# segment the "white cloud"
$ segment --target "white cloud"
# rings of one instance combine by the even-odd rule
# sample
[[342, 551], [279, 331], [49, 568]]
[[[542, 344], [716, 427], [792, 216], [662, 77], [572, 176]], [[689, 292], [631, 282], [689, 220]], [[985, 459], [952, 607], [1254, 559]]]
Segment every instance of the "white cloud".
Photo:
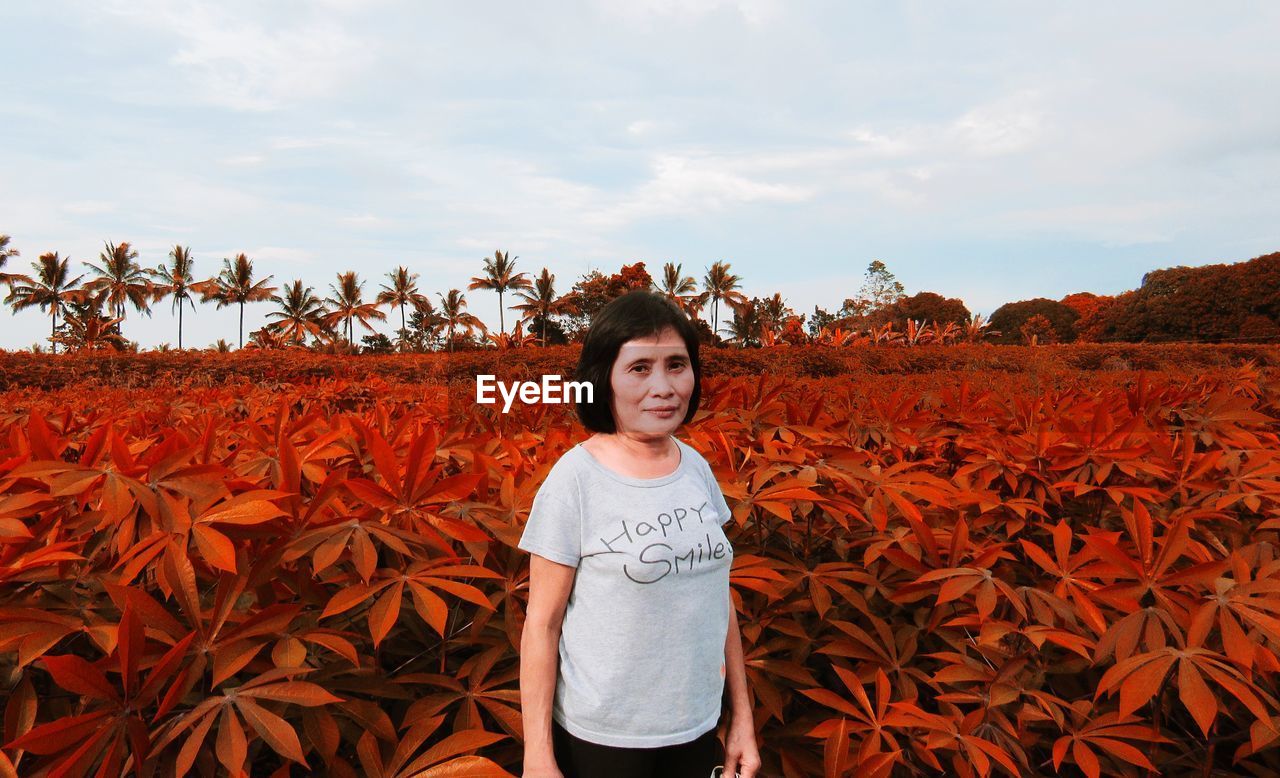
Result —
[[807, 187], [756, 180], [743, 175], [736, 167], [733, 159], [673, 154], [661, 154], [652, 160], [652, 178], [627, 196], [616, 207], [605, 212], [610, 217], [634, 217], [644, 215], [694, 215], [708, 211], [722, 210], [733, 205], [763, 201], [778, 202], [799, 202], [810, 198], [813, 192]]
[[658, 124], [651, 120], [637, 120], [630, 123], [626, 128], [627, 134], [636, 137], [642, 137], [651, 134]]
[[[557, 175], [536, 164], [511, 158], [475, 157], [417, 160], [424, 176], [429, 175], [432, 187], [418, 195], [429, 205], [440, 198], [439, 207], [447, 210], [447, 222], [478, 226], [455, 241], [460, 247], [492, 250], [495, 246], [518, 245], [529, 251], [550, 250], [591, 257], [619, 250], [617, 233], [653, 219], [673, 218], [692, 221], [702, 215], [730, 211], [739, 206], [763, 203], [799, 203], [814, 195], [808, 187], [774, 180], [751, 170], [751, 155], [731, 156], [687, 151], [651, 153], [644, 177], [627, 185], [604, 186]], [[487, 185], [490, 181], [502, 181], [500, 188]], [[450, 192], [456, 196], [442, 198], [439, 192]]]
[[257, 10], [253, 4], [238, 12], [230, 3], [215, 3], [202, 0], [131, 0], [107, 6], [110, 12], [161, 32], [173, 47], [170, 61], [187, 74], [199, 99], [236, 110], [251, 111], [273, 110], [331, 94], [357, 79], [372, 61], [373, 46], [353, 35], [347, 28], [329, 20], [302, 20], [287, 26], [269, 27], [252, 16]]
[[263, 155], [259, 154], [245, 154], [227, 157], [220, 160], [221, 164], [232, 167], [250, 167], [257, 166], [265, 162], [267, 158]]
[[460, 236], [454, 239], [453, 243], [462, 248], [482, 251], [491, 249], [493, 245], [493, 240], [486, 237]]
[[629, 0], [623, 3], [616, 0], [596, 0], [606, 12], [636, 21], [652, 18], [659, 20], [697, 20], [710, 14], [726, 9], [734, 12], [750, 25], [757, 26], [776, 21], [781, 15], [785, 7], [780, 0]]
[[912, 144], [904, 137], [896, 137], [884, 134], [880, 134], [866, 127], [860, 127], [849, 133], [852, 140], [859, 144], [858, 150], [873, 156], [889, 158], [900, 157], [916, 151]]
[[365, 228], [380, 228], [389, 226], [394, 223], [393, 221], [373, 214], [362, 214], [340, 217], [340, 222], [354, 227]]
[[350, 138], [334, 136], [316, 137], [285, 136], [272, 139], [270, 146], [276, 150], [288, 150], [311, 149], [350, 143]]
[[[269, 268], [277, 263], [300, 265], [314, 264], [316, 260], [316, 254], [311, 250], [293, 247], [269, 246], [262, 246], [244, 252], [255, 264], [255, 268], [270, 274]], [[237, 252], [227, 252], [227, 256], [234, 256]]]
[[1184, 202], [1173, 199], [1141, 202], [1113, 202], [1087, 203], [1063, 206], [1006, 210], [998, 215], [999, 221], [1011, 229], [1041, 232], [1085, 233], [1109, 246], [1127, 246], [1141, 244], [1171, 242], [1178, 232], [1178, 225], [1195, 211]]
[[99, 200], [84, 200], [82, 201], [74, 201], [66, 203], [62, 206], [62, 210], [68, 213], [76, 215], [91, 215], [109, 213], [117, 210], [117, 205], [111, 202]]
[[1038, 106], [1038, 94], [1025, 90], [994, 102], [976, 107], [957, 119], [952, 126], [952, 132], [960, 143], [963, 150], [983, 156], [999, 155], [1025, 151], [1033, 145], [1041, 133], [1044, 111]]
[[[781, 257], [810, 256], [792, 304], [839, 306], [844, 269], [883, 256], [900, 277], [980, 307], [1024, 295], [1014, 282], [1103, 290], [1136, 280], [1149, 267], [1266, 253], [1280, 176], [1280, 105], [1265, 89], [1280, 77], [1272, 37], [1280, 12], [1266, 6], [1211, 17], [1177, 1], [1156, 15], [1127, 6], [1057, 11], [1007, 3], [994, 10], [927, 4], [786, 4], [773, 0], [592, 0], [570, 4], [431, 7], [399, 0], [323, 0], [282, 4], [235, 0], [114, 0], [111, 14], [68, 0], [53, 0], [0, 18], [35, 22], [43, 36], [10, 36], [10, 92], [0, 109], [0, 168], [14, 185], [0, 192], [0, 213], [26, 260], [48, 249], [95, 260], [105, 238], [133, 240], [152, 265], [176, 242], [191, 245], [203, 273], [243, 249], [268, 273], [295, 273], [320, 288], [348, 267], [376, 276], [398, 262], [422, 271], [431, 291], [463, 286], [496, 247], [522, 256], [521, 269], [553, 268], [567, 285], [590, 264], [604, 270], [635, 259], [680, 258], [691, 269], [728, 256], [753, 294], [772, 292]], [[93, 116], [91, 134], [66, 116]]]

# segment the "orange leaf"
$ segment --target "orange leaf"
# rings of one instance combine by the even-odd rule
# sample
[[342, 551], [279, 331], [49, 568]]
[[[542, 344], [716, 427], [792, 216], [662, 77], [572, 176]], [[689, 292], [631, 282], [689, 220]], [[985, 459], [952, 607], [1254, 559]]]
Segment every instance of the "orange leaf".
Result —
[[103, 720], [111, 715], [111, 711], [104, 710], [82, 715], [61, 718], [35, 728], [10, 743], [5, 744], [6, 748], [27, 750], [37, 754], [53, 754], [66, 749], [79, 742], [102, 728]]
[[393, 583], [386, 592], [379, 597], [371, 607], [368, 613], [368, 622], [373, 643], [376, 648], [389, 632], [398, 618], [401, 606], [404, 584], [402, 580]]
[[1178, 676], [1179, 696], [1183, 704], [1196, 720], [1206, 738], [1207, 738], [1218, 711], [1218, 702], [1191, 661], [1184, 658], [1179, 664]]
[[390, 583], [386, 581], [372, 587], [357, 584], [340, 590], [330, 599], [320, 616], [321, 619], [341, 613], [357, 605]]
[[343, 702], [342, 698], [336, 697], [317, 684], [303, 681], [286, 681], [240, 690], [237, 696], [266, 699], [311, 707], [327, 704]]
[[[445, 759], [468, 751], [472, 751], [506, 738], [508, 736], [477, 729], [472, 729], [454, 733], [436, 744], [401, 771], [406, 774], [412, 774]], [[480, 775], [484, 773], [456, 773], [456, 775]], [[441, 773], [441, 775], [451, 775], [455, 773]]]
[[230, 706], [226, 706], [222, 710], [216, 742], [217, 746], [216, 753], [221, 764], [233, 775], [239, 775], [243, 770], [247, 754], [247, 741], [241, 724]]
[[234, 499], [216, 506], [199, 517], [200, 523], [219, 523], [241, 525], [250, 525], [263, 523], [278, 517], [289, 515], [273, 503], [263, 500], [256, 500], [234, 503]]
[[411, 580], [409, 585], [416, 611], [437, 633], [443, 636], [448, 616], [448, 608], [443, 599], [418, 582]]
[[248, 699], [241, 698], [236, 701], [236, 707], [245, 719], [272, 749], [282, 756], [295, 762], [305, 765], [306, 761], [296, 732], [285, 720]]
[[849, 768], [850, 758], [848, 719], [841, 718], [825, 740], [824, 747], [824, 776], [843, 776]]
[[1175, 658], [1166, 654], [1143, 662], [1139, 668], [1129, 675], [1121, 685], [1120, 694], [1119, 712], [1122, 717], [1130, 714], [1143, 705], [1154, 696]]
[[439, 480], [423, 496], [423, 502], [432, 503], [450, 502], [460, 500], [472, 493], [479, 482], [484, 478], [484, 474], [472, 473], [466, 473]]
[[204, 559], [212, 566], [232, 573], [236, 573], [236, 557], [234, 545], [224, 534], [206, 525], [198, 524], [192, 528], [192, 536]]
[[243, 640], [222, 645], [217, 648], [213, 656], [213, 668], [211, 685], [215, 687], [242, 669], [252, 660], [266, 643], [254, 640]]
[[65, 690], [94, 699], [113, 701], [119, 701], [120, 697], [116, 690], [107, 680], [103, 673], [82, 658], [73, 655], [45, 657], [41, 660], [57, 685]]
[[1072, 753], [1076, 763], [1088, 778], [1099, 778], [1101, 774], [1101, 767], [1099, 761], [1094, 753], [1081, 740], [1076, 740], [1072, 746]]
[[211, 713], [202, 718], [184, 743], [178, 755], [175, 770], [175, 775], [189, 775], [195, 760], [207, 736], [209, 730], [215, 722], [216, 716]]

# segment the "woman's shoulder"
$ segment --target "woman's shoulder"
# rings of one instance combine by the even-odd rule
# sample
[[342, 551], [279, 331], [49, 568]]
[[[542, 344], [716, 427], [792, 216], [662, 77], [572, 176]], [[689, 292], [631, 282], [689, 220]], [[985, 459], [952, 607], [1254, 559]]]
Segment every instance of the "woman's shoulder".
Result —
[[679, 447], [683, 455], [688, 455], [691, 459], [705, 461], [705, 459], [700, 452], [689, 444], [672, 434], [671, 438]]
[[697, 449], [684, 441], [672, 436], [675, 441], [681, 450], [682, 462], [687, 462], [695, 469], [711, 475], [712, 470], [708, 461]]
[[587, 463], [584, 458], [585, 452], [579, 444], [566, 449], [559, 455], [547, 470], [541, 488], [566, 488], [577, 483], [578, 475]]
[[580, 470], [589, 463], [590, 458], [589, 453], [581, 442], [564, 450], [555, 461], [552, 466], [552, 471], [563, 472], [570, 472]]

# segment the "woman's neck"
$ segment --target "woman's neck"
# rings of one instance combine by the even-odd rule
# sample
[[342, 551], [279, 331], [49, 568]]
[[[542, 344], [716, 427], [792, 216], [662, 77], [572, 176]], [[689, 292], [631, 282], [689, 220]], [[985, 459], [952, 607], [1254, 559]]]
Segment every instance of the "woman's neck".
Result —
[[654, 461], [660, 461], [668, 458], [677, 450], [671, 435], [640, 435], [624, 432], [598, 435], [620, 454], [639, 460]]
[[673, 472], [681, 458], [678, 446], [671, 435], [639, 438], [617, 433], [599, 433], [583, 442], [583, 446], [599, 461], [607, 467], [625, 476], [637, 478], [652, 478], [665, 476]]

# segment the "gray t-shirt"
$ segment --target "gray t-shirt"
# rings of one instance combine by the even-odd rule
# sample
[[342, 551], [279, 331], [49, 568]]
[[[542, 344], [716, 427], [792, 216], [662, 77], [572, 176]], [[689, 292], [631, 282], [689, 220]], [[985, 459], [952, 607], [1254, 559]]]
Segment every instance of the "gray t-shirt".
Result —
[[560, 663], [552, 717], [574, 736], [600, 745], [635, 748], [659, 747], [691, 741], [715, 726], [721, 709], [730, 600], [728, 584], [733, 551], [721, 527], [732, 516], [707, 461], [688, 445], [676, 439], [682, 457], [674, 473], [655, 479], [630, 478], [609, 470], [580, 445], [568, 450], [554, 465], [536, 494], [519, 548], [577, 569], [563, 620], [559, 650]]

